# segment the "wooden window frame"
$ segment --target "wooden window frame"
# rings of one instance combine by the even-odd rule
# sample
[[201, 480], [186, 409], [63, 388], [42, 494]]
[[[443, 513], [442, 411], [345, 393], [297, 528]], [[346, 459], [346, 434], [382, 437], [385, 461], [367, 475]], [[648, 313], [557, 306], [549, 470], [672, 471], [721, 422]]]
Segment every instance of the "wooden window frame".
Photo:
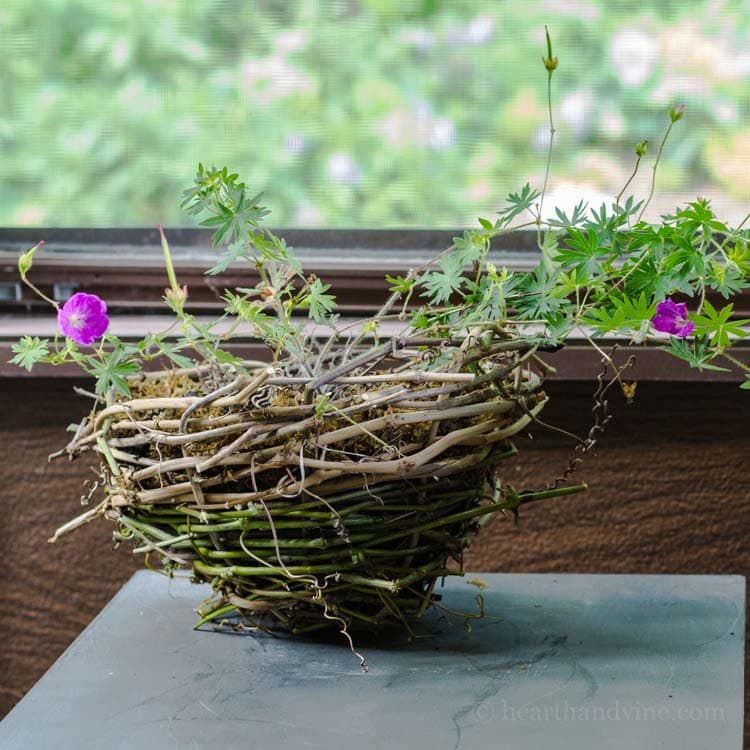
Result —
[[[33, 282], [50, 296], [77, 288], [100, 295], [106, 302], [122, 336], [138, 338], [166, 312], [161, 298], [167, 282], [157, 230], [140, 228], [93, 229], [80, 228], [0, 229], [0, 282], [7, 292], [0, 301], [0, 378], [23, 376], [25, 372], [7, 362], [11, 355], [11, 344], [25, 333], [53, 337], [56, 325], [48, 305], [24, 287], [18, 292], [17, 256], [42, 239], [47, 243], [34, 259]], [[332, 285], [344, 318], [363, 317], [376, 311], [388, 292], [384, 274], [399, 274], [423, 263], [449, 245], [462, 230], [394, 230], [284, 229], [276, 231], [296, 250], [307, 272], [316, 274]], [[215, 316], [221, 309], [222, 289], [253, 284], [253, 270], [232, 269], [218, 277], [203, 275], [215, 257], [208, 230], [178, 228], [167, 230], [180, 283], [188, 285], [190, 310], [198, 315]], [[615, 355], [618, 361], [637, 355], [629, 379], [682, 382], [703, 381], [741, 381], [737, 373], [699, 372], [652, 346], [623, 345]], [[592, 380], [601, 368], [599, 355], [584, 342], [572, 340], [564, 349], [545, 356], [557, 369], [556, 379], [573, 381]], [[535, 232], [523, 231], [496, 238], [491, 251], [494, 263], [516, 270], [527, 270], [535, 266], [539, 258]], [[82, 376], [77, 368], [38, 366], [30, 376]], [[750, 290], [744, 290], [734, 302], [739, 317], [750, 317]], [[262, 356], [263, 346], [250, 340], [237, 342], [240, 350], [252, 357]], [[743, 361], [750, 362], [750, 346], [740, 345], [737, 354]]]

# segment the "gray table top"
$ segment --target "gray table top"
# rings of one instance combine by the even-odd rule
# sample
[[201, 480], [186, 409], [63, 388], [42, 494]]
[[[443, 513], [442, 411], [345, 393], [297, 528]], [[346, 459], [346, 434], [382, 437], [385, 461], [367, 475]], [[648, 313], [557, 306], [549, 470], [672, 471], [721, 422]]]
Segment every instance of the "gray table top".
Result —
[[[450, 623], [433, 616], [426, 630], [434, 634], [411, 644], [358, 643], [371, 669], [365, 675], [350, 651], [337, 640], [320, 641], [192, 630], [195, 607], [207, 590], [145, 572], [137, 573], [0, 725], [0, 749], [195, 749], [296, 748], [417, 750], [563, 748], [606, 750], [653, 748], [739, 750], [742, 746], [745, 580], [736, 576], [483, 575], [487, 617], [465, 631], [461, 617]], [[444, 604], [459, 610], [476, 611], [476, 588], [455, 578], [446, 584]]]

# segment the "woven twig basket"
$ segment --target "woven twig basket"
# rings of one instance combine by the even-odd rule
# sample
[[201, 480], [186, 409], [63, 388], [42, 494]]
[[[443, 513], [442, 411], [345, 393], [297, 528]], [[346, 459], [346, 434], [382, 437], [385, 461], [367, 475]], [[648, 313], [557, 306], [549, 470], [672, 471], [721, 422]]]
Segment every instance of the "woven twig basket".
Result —
[[510, 439], [533, 420], [545, 403], [533, 344], [493, 326], [458, 341], [429, 342], [398, 338], [343, 367], [329, 367], [324, 377], [293, 375], [259, 364], [244, 371], [218, 366], [143, 375], [131, 383], [133, 397], [95, 409], [68, 447], [69, 454], [95, 448], [101, 453], [106, 499], [83, 520], [102, 514], [117, 523], [116, 538], [134, 540], [137, 551], [158, 556], [165, 567], [191, 566], [195, 579], [211, 583], [216, 595], [200, 609], [204, 622], [241, 614], [243, 623], [264, 627], [275, 622], [297, 634], [334, 624], [343, 630], [356, 625], [376, 629], [391, 624], [406, 624], [440, 598], [434, 591], [436, 580], [460, 570], [462, 554], [483, 519], [497, 510], [515, 510], [521, 498], [498, 479], [498, 464], [515, 451]]

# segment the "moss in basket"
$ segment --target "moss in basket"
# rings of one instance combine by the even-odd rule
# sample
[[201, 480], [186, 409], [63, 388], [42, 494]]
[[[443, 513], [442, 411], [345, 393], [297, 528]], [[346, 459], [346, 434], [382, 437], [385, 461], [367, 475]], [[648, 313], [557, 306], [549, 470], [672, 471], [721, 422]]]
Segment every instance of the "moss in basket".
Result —
[[[135, 541], [136, 551], [160, 560], [167, 573], [184, 566], [213, 586], [216, 595], [201, 609], [203, 623], [239, 614], [255, 628], [274, 623], [300, 633], [334, 625], [347, 635], [351, 628], [406, 627], [430, 606], [443, 607], [434, 589], [439, 578], [460, 572], [462, 551], [487, 517], [500, 511], [515, 515], [523, 504], [584, 489], [568, 483], [583, 452], [590, 450], [607, 420], [607, 393], [619, 386], [630, 400], [636, 391], [603, 343], [605, 335], [640, 344], [651, 342], [700, 370], [738, 368], [750, 389], [750, 369], [732, 354], [731, 347], [746, 336], [747, 321], [734, 319], [731, 297], [747, 286], [750, 258], [748, 230], [725, 226], [701, 198], [650, 225], [642, 220], [654, 192], [658, 166], [674, 125], [685, 115], [681, 106], [670, 109], [652, 167], [651, 191], [643, 201], [624, 195], [647, 155], [647, 141], [635, 145], [633, 173], [611, 206], [579, 206], [546, 220], [542, 212], [555, 139], [551, 84], [558, 64], [548, 35], [545, 57], [550, 137], [544, 183], [539, 191], [528, 185], [510, 195], [493, 220], [482, 219], [427, 265], [388, 279], [390, 294], [376, 316], [347, 327], [339, 320], [329, 284], [304, 272], [293, 250], [261, 224], [267, 212], [235, 173], [201, 166], [182, 204], [204, 226], [211, 227], [218, 259], [206, 273], [216, 276], [237, 263], [251, 266], [260, 279], [255, 286], [224, 291], [225, 314], [208, 325], [190, 313], [187, 290], [178, 283], [165, 234], [161, 234], [169, 285], [164, 300], [176, 317], [173, 325], [131, 344], [107, 331], [106, 305], [93, 295], [77, 294], [57, 309], [62, 333], [52, 341], [25, 336], [15, 347], [13, 361], [29, 370], [37, 363], [74, 362], [95, 379], [94, 405], [63, 454], [99, 453], [105, 499], [57, 531], [53, 540], [100, 515], [116, 522], [115, 539]], [[545, 488], [521, 493], [502, 479], [502, 460], [514, 452], [513, 435], [532, 426], [544, 427], [542, 377], [550, 370], [538, 353], [564, 345], [573, 336], [581, 337], [602, 357], [592, 430], [578, 441], [569, 466]], [[522, 228], [535, 229], [541, 257], [530, 273], [496, 267], [489, 259], [492, 238]], [[270, 362], [244, 362], [226, 348], [235, 336], [250, 334], [268, 344]], [[38, 245], [19, 259], [20, 278], [38, 292], [28, 277]], [[727, 301], [716, 307], [706, 296], [710, 291]]]

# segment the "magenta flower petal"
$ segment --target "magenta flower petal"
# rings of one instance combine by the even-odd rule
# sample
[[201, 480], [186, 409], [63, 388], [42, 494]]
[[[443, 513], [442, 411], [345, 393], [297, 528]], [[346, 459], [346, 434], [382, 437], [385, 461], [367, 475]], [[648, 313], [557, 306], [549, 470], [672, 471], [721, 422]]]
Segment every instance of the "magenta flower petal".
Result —
[[685, 338], [691, 334], [695, 327], [693, 323], [687, 320], [687, 308], [685, 303], [676, 303], [671, 298], [667, 298], [666, 300], [657, 304], [656, 312], [651, 321], [652, 325], [655, 330], [673, 335], [681, 338]]
[[690, 335], [693, 331], [695, 327], [694, 323], [690, 322], [686, 322], [684, 326], [674, 333], [675, 335], [682, 338], [685, 338]]
[[58, 311], [58, 322], [63, 334], [79, 344], [90, 345], [94, 340], [103, 336], [109, 326], [106, 304], [96, 295], [84, 293], [76, 293], [70, 297]]

